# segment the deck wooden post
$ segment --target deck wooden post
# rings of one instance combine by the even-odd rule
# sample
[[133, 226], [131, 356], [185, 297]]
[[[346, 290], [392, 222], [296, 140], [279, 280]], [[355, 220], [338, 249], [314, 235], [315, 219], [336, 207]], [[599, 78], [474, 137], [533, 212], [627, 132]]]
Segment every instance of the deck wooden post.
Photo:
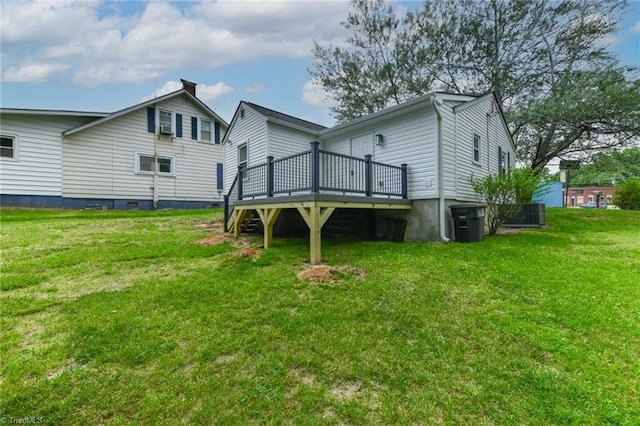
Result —
[[280, 208], [269, 209], [268, 207], [263, 209], [257, 209], [258, 214], [263, 224], [264, 234], [264, 243], [263, 245], [265, 249], [270, 247], [273, 237], [273, 227], [278, 217], [281, 210]]
[[234, 223], [234, 236], [238, 238], [241, 234], [242, 230], [241, 228], [244, 221], [248, 212], [247, 210], [237, 210], [237, 208], [234, 212], [236, 215], [236, 219]]
[[321, 229], [331, 215], [335, 211], [335, 207], [331, 207], [323, 208], [315, 206], [310, 207], [297, 207], [298, 210], [310, 229], [310, 263], [313, 265], [317, 265], [321, 264]]

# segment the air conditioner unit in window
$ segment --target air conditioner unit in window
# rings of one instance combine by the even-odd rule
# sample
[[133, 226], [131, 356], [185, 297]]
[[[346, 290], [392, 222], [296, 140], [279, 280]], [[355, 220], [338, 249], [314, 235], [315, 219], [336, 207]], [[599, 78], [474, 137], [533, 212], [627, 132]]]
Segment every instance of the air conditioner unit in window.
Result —
[[173, 133], [170, 125], [160, 125], [160, 134], [163, 134], [170, 135]]

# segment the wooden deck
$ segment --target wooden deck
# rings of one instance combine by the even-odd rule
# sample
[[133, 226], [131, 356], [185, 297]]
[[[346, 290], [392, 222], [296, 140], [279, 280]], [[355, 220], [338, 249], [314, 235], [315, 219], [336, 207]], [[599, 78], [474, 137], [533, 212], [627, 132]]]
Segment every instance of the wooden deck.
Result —
[[273, 227], [282, 209], [296, 209], [304, 220], [309, 229], [310, 243], [310, 263], [316, 265], [321, 263], [321, 234], [322, 228], [334, 211], [339, 208], [403, 210], [411, 209], [411, 201], [404, 199], [398, 199], [377, 197], [349, 196], [319, 193], [305, 194], [235, 201], [233, 210], [227, 222], [228, 229], [233, 232], [235, 236], [241, 236], [242, 226], [249, 212], [256, 211], [263, 225], [264, 233], [264, 248], [270, 248], [273, 238]]
[[411, 203], [407, 198], [407, 164], [396, 166], [373, 161], [371, 155], [360, 158], [319, 150], [319, 142], [312, 142], [309, 150], [279, 159], [269, 156], [264, 163], [249, 167], [239, 166], [237, 174], [225, 196], [225, 229], [232, 231], [236, 236], [240, 235], [250, 212], [256, 211], [264, 227], [264, 248], [270, 247], [273, 236], [273, 227], [282, 209], [296, 209], [304, 220], [310, 230], [310, 260], [313, 265], [321, 263], [321, 235], [322, 227], [337, 208], [362, 209], [384, 209], [405, 210], [411, 208]]

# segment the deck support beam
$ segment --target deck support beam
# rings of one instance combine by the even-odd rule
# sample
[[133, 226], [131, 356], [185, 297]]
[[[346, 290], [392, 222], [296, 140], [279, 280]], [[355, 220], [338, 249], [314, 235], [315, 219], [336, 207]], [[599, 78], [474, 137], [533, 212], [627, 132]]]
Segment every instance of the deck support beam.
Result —
[[265, 249], [270, 247], [273, 237], [273, 227], [280, 213], [281, 209], [279, 208], [262, 208], [256, 210], [263, 224], [264, 234], [264, 243], [263, 245]]
[[236, 217], [234, 223], [234, 234], [235, 238], [240, 237], [242, 230], [242, 224], [247, 216], [248, 210], [241, 209], [243, 210], [238, 209], [237, 212], [234, 209], [234, 213], [236, 213]]
[[313, 265], [317, 265], [321, 263], [321, 230], [323, 226], [335, 210], [335, 207], [328, 207], [324, 208], [316, 206], [310, 207], [297, 207], [297, 209], [305, 221], [310, 231], [310, 263]]

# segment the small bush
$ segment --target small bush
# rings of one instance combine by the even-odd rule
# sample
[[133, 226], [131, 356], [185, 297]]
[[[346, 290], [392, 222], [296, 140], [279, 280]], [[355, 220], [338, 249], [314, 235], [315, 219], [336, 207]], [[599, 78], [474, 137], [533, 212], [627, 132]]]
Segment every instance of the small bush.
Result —
[[540, 181], [540, 177], [531, 170], [527, 169], [514, 169], [503, 175], [500, 174], [487, 176], [483, 178], [472, 178], [471, 183], [474, 190], [487, 205], [486, 212], [489, 235], [494, 235], [502, 224], [511, 218], [520, 208], [521, 204], [531, 202], [534, 192]]
[[640, 210], [640, 179], [632, 179], [620, 184], [616, 185], [614, 202], [619, 208], [629, 210]]

